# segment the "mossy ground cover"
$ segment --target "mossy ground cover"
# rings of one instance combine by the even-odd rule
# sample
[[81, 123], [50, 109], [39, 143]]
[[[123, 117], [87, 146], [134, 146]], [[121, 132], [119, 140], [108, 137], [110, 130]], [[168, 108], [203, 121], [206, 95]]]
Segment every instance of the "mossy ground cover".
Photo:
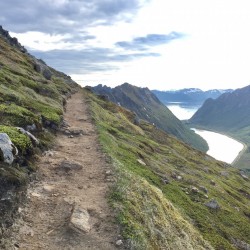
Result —
[[[55, 70], [50, 68], [53, 73], [51, 80], [46, 80], [42, 74], [34, 70], [35, 59], [27, 53], [23, 53], [11, 46], [0, 36], [0, 133], [7, 133], [13, 143], [18, 149], [19, 153], [12, 166], [8, 166], [4, 163], [0, 163], [0, 185], [5, 185], [4, 190], [7, 190], [7, 183], [22, 184], [28, 180], [28, 173], [35, 169], [34, 165], [31, 158], [34, 153], [46, 149], [51, 146], [54, 136], [55, 130], [51, 129], [52, 124], [54, 128], [58, 127], [62, 119], [64, 105], [66, 96], [70, 94], [77, 86], [69, 77]], [[36, 131], [31, 132], [38, 138], [40, 142], [38, 146], [34, 146], [27, 135], [22, 134], [16, 127], [21, 127], [25, 129], [32, 125], [36, 125]]]
[[[85, 93], [91, 100], [92, 110], [99, 134], [100, 140], [104, 150], [111, 158], [116, 170], [116, 176], [117, 180], [113, 191], [110, 196], [111, 202], [118, 212], [118, 219], [123, 229], [123, 235], [128, 241], [131, 247], [137, 249], [193, 249], [207, 249], [209, 243], [216, 249], [237, 249], [232, 242], [238, 240], [250, 243], [250, 225], [249, 221], [250, 203], [249, 199], [250, 189], [250, 183], [242, 178], [238, 170], [225, 163], [217, 161], [202, 152], [198, 151], [157, 129], [151, 124], [143, 122], [137, 127], [133, 122], [133, 114], [118, 107], [113, 104], [100, 99], [89, 93]], [[214, 198], [219, 203], [220, 209], [216, 210], [209, 208], [204, 204]], [[198, 193], [192, 191], [192, 187], [198, 187]], [[146, 165], [139, 163], [138, 159], [142, 160]], [[182, 235], [189, 235], [188, 239]], [[176, 246], [177, 242], [181, 245]]]

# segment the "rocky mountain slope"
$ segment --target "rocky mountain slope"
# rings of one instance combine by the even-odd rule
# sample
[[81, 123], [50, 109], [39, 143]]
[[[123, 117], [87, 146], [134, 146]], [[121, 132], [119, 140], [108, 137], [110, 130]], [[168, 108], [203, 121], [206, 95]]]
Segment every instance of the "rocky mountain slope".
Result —
[[[0, 35], [0, 93], [0, 191], [0, 249], [12, 249], [4, 247], [17, 212], [26, 213], [28, 211], [18, 211], [20, 200], [25, 204], [25, 185], [32, 177], [37, 165], [37, 155], [53, 145], [55, 136], [62, 126], [68, 126], [63, 119], [63, 110], [69, 96], [77, 90], [83, 99], [77, 99], [73, 106], [80, 112], [81, 103], [92, 118], [76, 117], [76, 110], [70, 108], [70, 114], [66, 117], [69, 123], [73, 116], [76, 129], [82, 128], [81, 119], [86, 125], [94, 139], [97, 134], [91, 122], [95, 121], [99, 142], [88, 141], [91, 137], [70, 134], [61, 134], [62, 144], [55, 147], [59, 152], [54, 152], [54, 159], [48, 159], [46, 154], [41, 162], [44, 167], [42, 172], [43, 183], [39, 183], [39, 177], [35, 183], [33, 192], [29, 201], [37, 216], [26, 214], [27, 226], [23, 232], [26, 249], [37, 249], [42, 245], [49, 249], [77, 249], [78, 239], [81, 243], [80, 247], [89, 247], [84, 243], [95, 244], [94, 239], [87, 234], [72, 234], [61, 221], [61, 213], [64, 217], [62, 222], [68, 222], [74, 213], [75, 202], [64, 198], [68, 191], [67, 186], [72, 181], [71, 189], [84, 196], [88, 193], [84, 189], [101, 190], [100, 195], [106, 195], [98, 181], [99, 177], [110, 189], [107, 195], [122, 231], [122, 239], [118, 242], [130, 249], [168, 249], [172, 250], [201, 249], [223, 249], [232, 250], [250, 248], [250, 209], [250, 185], [248, 177], [243, 173], [227, 164], [216, 160], [178, 140], [150, 123], [138, 119], [133, 112], [93, 94], [88, 89], [82, 90], [66, 75], [56, 71], [30, 55], [15, 42], [13, 45], [5, 31], [4, 36]], [[89, 186], [78, 185], [74, 178], [81, 182], [81, 175], [71, 171], [67, 162], [62, 165], [53, 165], [54, 160], [67, 157], [71, 149], [86, 164], [82, 167], [88, 172], [84, 178], [88, 179]], [[94, 217], [93, 225], [96, 235], [103, 230], [103, 222], [111, 219], [104, 214], [89, 208], [90, 217]], [[42, 231], [47, 239], [32, 233], [33, 220], [41, 220], [40, 231]], [[86, 140], [87, 145], [79, 154], [72, 145], [82, 140]], [[92, 173], [90, 165], [95, 163], [96, 168], [105, 160], [104, 167]], [[96, 150], [95, 161], [88, 159], [92, 146]], [[80, 171], [79, 165], [74, 165], [75, 171]], [[32, 237], [34, 236], [37, 243], [34, 248]], [[13, 249], [20, 248], [19, 244], [12, 245]], [[106, 154], [101, 157], [100, 148]], [[52, 190], [56, 187], [60, 188], [56, 193]], [[85, 199], [76, 201], [84, 203], [89, 197]], [[100, 203], [100, 210], [105, 204]], [[66, 149], [65, 140], [69, 143]], [[43, 184], [48, 184], [45, 190]], [[109, 227], [104, 232], [108, 234]], [[89, 155], [84, 157], [84, 152]], [[108, 169], [105, 164], [110, 164]], [[58, 183], [58, 178], [63, 183]], [[96, 200], [96, 196], [90, 198]], [[52, 229], [48, 223], [52, 223]], [[68, 194], [72, 198], [72, 193]]]
[[249, 136], [250, 128], [250, 85], [236, 90], [231, 93], [226, 93], [214, 100], [209, 98], [203, 105], [193, 116], [189, 121], [196, 126], [200, 126], [206, 128], [218, 131], [224, 132], [231, 135], [244, 142], [248, 147], [238, 163], [237, 164], [238, 167], [247, 169], [250, 171], [249, 165], [250, 157], [250, 152], [249, 148], [250, 142], [250, 134]]
[[130, 249], [225, 249], [230, 250], [250, 248], [250, 225], [249, 221], [250, 209], [250, 183], [248, 177], [236, 169], [225, 163], [217, 161], [203, 153], [192, 148], [183, 143], [149, 123], [142, 120], [139, 122], [135, 120], [135, 114], [102, 98], [89, 93], [89, 97], [93, 115], [99, 134], [101, 144], [114, 167], [114, 172], [113, 176], [116, 180], [115, 185], [110, 195], [110, 200], [117, 213], [117, 218], [122, 227], [122, 234]]
[[[76, 83], [72, 81], [70, 77], [49, 67], [42, 61], [37, 59], [29, 54], [24, 47], [20, 45], [16, 38], [10, 37], [9, 33], [0, 26], [0, 187], [1, 191], [0, 196], [0, 224], [2, 228], [8, 228], [13, 222], [13, 217], [18, 207], [18, 202], [23, 198], [22, 193], [23, 188], [30, 178], [31, 174], [35, 169], [34, 159], [34, 155], [51, 146], [55, 132], [57, 131], [62, 121], [63, 109], [67, 99], [78, 87]], [[0, 240], [4, 231], [0, 230]]]
[[186, 88], [188, 89], [172, 90], [166, 91], [152, 90], [152, 91], [159, 99], [162, 103], [166, 104], [172, 102], [179, 102], [186, 103], [194, 105], [198, 105], [203, 103], [206, 99], [210, 98], [214, 99], [218, 98], [221, 94], [225, 93], [229, 93], [233, 91], [234, 90], [229, 89], [223, 90], [219, 89], [215, 89], [204, 91], [200, 89], [194, 88]]
[[91, 88], [95, 93], [101, 95], [105, 96], [109, 100], [130, 110], [134, 112], [137, 116], [137, 118], [143, 119], [155, 125], [159, 128], [175, 136], [179, 139], [187, 143], [200, 150], [205, 151], [208, 149], [206, 142], [199, 136], [182, 124], [182, 122], [174, 116], [170, 110], [163, 104], [159, 101], [157, 97], [147, 88], [141, 88], [125, 83], [112, 89], [106, 86], [99, 85]]

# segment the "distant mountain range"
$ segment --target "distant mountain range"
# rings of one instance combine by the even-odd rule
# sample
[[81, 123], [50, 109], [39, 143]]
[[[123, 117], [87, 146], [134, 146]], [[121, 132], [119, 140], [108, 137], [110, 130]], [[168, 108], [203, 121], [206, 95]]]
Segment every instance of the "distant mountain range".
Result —
[[[191, 123], [197, 126], [223, 132], [228, 133], [239, 139], [247, 144], [249, 149], [245, 151], [245, 154], [242, 158], [242, 163], [241, 168], [244, 164], [249, 170], [250, 150], [250, 90], [250, 86], [238, 89], [232, 92], [222, 94], [221, 96], [214, 100], [210, 98], [206, 100], [202, 106], [193, 116], [189, 121]], [[248, 152], [249, 156], [246, 156]]]
[[158, 98], [159, 100], [165, 104], [172, 102], [179, 102], [193, 104], [202, 104], [206, 99], [211, 98], [215, 99], [224, 93], [229, 93], [233, 91], [232, 89], [214, 89], [206, 91], [202, 91], [201, 89], [195, 88], [185, 88], [187, 89], [173, 90], [166, 91], [152, 90], [152, 91]]
[[137, 117], [144, 120], [156, 125], [159, 128], [175, 136], [186, 143], [187, 143], [198, 149], [205, 151], [208, 149], [207, 143], [188, 128], [178, 119], [174, 116], [170, 110], [162, 103], [159, 100], [148, 88], [141, 88], [125, 83], [121, 85], [113, 88], [101, 85], [91, 88], [96, 94], [103, 95], [109, 100], [130, 110], [136, 113]]

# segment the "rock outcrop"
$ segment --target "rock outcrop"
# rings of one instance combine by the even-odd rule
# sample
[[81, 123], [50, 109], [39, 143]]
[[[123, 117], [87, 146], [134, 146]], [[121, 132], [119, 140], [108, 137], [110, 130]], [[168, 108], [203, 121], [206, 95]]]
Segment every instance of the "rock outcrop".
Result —
[[23, 46], [19, 43], [17, 38], [13, 37], [13, 39], [9, 34], [9, 32], [3, 29], [1, 25], [0, 26], [0, 36], [4, 38], [11, 46], [18, 48], [21, 52], [26, 53], [27, 51], [24, 46]]
[[5, 133], [0, 133], [0, 160], [10, 165], [12, 164], [14, 160], [14, 155], [15, 157], [18, 153], [18, 151], [17, 149], [10, 139], [8, 135]]

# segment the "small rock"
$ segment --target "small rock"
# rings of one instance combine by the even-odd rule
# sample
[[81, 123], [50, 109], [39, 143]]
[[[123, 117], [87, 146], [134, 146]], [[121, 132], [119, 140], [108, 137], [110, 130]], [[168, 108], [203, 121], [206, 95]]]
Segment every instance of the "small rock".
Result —
[[209, 198], [208, 195], [205, 194], [204, 196], [207, 200]]
[[66, 171], [67, 172], [74, 170], [80, 170], [84, 167], [82, 165], [76, 162], [73, 162], [65, 160], [61, 162], [59, 167], [57, 167], [57, 169]]
[[44, 156], [49, 157], [53, 157], [54, 155], [55, 154], [51, 151], [45, 151], [43, 154]]
[[69, 225], [70, 227], [78, 232], [87, 233], [90, 231], [91, 227], [89, 223], [89, 219], [90, 217], [88, 211], [78, 206], [75, 206], [73, 210], [72, 214], [70, 218], [70, 221]]
[[45, 185], [44, 187], [43, 185], [43, 190], [46, 192], [52, 192], [54, 188], [53, 186], [49, 185]]
[[78, 121], [87, 121], [87, 118], [83, 117], [85, 118], [78, 118]]
[[78, 186], [78, 189], [83, 189], [83, 186]]
[[249, 176], [247, 176], [242, 172], [240, 172], [241, 177], [246, 180], [250, 179], [247, 177]]
[[216, 210], [220, 208], [220, 207], [218, 203], [215, 199], [213, 199], [208, 202], [204, 204], [208, 207]]
[[70, 134], [75, 136], [86, 135], [87, 133], [85, 131], [77, 129], [71, 129], [67, 131], [71, 132], [70, 133]]
[[121, 246], [123, 243], [123, 241], [121, 240], [117, 240], [116, 243], [117, 246]]
[[176, 179], [180, 181], [181, 179], [182, 181], [182, 176], [178, 175], [177, 177], [176, 175]]
[[229, 175], [230, 174], [226, 171], [222, 171], [221, 173], [220, 171], [221, 176], [228, 177]]
[[214, 180], [210, 180], [210, 184], [212, 185], [216, 185], [215, 181]]
[[68, 136], [68, 138], [75, 138], [73, 137], [75, 136], [72, 135]]
[[146, 166], [146, 163], [140, 159], [137, 159], [137, 162], [144, 166]]
[[108, 169], [105, 173], [106, 176], [112, 175], [112, 172], [109, 170]]
[[88, 146], [87, 145], [86, 149], [90, 149], [92, 147]]
[[41, 197], [41, 195], [35, 192], [31, 192], [30, 195], [37, 198]]
[[192, 193], [199, 193], [199, 189], [195, 187], [192, 187], [191, 190]]
[[34, 232], [32, 228], [27, 225], [24, 225], [24, 226], [20, 228], [20, 233], [24, 235], [28, 235], [32, 237], [34, 236]]
[[200, 188], [200, 190], [207, 194], [208, 193], [208, 189], [206, 187], [202, 186], [198, 187]]
[[170, 182], [170, 180], [166, 178], [163, 178], [162, 181], [164, 184], [169, 184]]

